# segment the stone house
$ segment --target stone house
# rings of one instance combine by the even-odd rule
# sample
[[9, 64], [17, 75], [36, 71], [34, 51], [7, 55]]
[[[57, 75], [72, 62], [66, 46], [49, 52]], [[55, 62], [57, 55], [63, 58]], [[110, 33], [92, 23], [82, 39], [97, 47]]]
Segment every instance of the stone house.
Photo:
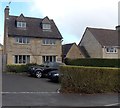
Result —
[[62, 62], [62, 56], [61, 58], [62, 52], [62, 46], [61, 41], [62, 43], [62, 38], [61, 34], [58, 29], [54, 21], [53, 20], [48, 18], [49, 17], [42, 18], [38, 18], [26, 17], [22, 14], [19, 16], [17, 16], [9, 15], [9, 8], [10, 7], [6, 6], [5, 11], [4, 32], [4, 55], [6, 55], [6, 60], [7, 64], [21, 64], [34, 63], [41, 64], [45, 62], [50, 61]]
[[118, 26], [117, 25], [116, 30], [103, 29], [95, 28], [91, 28], [87, 27], [80, 42], [78, 46], [79, 46], [79, 47], [82, 51], [82, 52], [86, 58], [118, 58], [118, 57], [120, 50], [120, 46], [118, 42], [119, 39], [118, 38], [119, 28], [120, 26]]
[[81, 52], [79, 48], [76, 43], [68, 43], [70, 44], [66, 44], [62, 45], [62, 56], [63, 62], [65, 58], [75, 59], [80, 58], [84, 58], [84, 57]]
[[0, 55], [2, 55], [3, 50], [3, 46], [0, 42]]

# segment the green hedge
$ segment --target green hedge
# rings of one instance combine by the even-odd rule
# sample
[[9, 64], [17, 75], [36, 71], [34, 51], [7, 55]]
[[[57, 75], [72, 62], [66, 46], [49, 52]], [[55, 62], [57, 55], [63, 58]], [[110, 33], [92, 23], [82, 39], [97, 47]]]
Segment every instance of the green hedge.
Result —
[[28, 65], [7, 65], [7, 72], [15, 72], [16, 73], [27, 72], [28, 67], [26, 66]]
[[65, 60], [65, 64], [69, 65], [82, 66], [87, 66], [100, 67], [120, 67], [120, 59], [104, 59], [94, 58], [80, 59], [70, 59], [66, 58]]
[[61, 78], [61, 92], [66, 93], [86, 93], [90, 94], [95, 93], [104, 93], [115, 92], [119, 92], [120, 90], [120, 86], [119, 81], [120, 75], [117, 68], [104, 68], [100, 67], [99, 68], [91, 67], [87, 67], [71, 66], [64, 66], [60, 67], [60, 72], [64, 75]]

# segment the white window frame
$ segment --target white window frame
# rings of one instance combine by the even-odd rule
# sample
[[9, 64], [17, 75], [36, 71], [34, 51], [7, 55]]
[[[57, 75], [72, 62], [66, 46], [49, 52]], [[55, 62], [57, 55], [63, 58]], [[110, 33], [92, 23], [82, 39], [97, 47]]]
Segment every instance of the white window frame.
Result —
[[26, 64], [30, 63], [30, 55], [14, 55], [14, 63], [17, 64]]
[[26, 22], [19, 22], [18, 20], [17, 25], [17, 27], [20, 28], [26, 28]]
[[49, 24], [42, 24], [43, 31], [44, 30], [51, 30], [51, 25]]
[[55, 45], [56, 44], [56, 40], [54, 39], [43, 39], [42, 41], [43, 45]]
[[52, 55], [54, 56], [49, 55], [51, 56], [42, 56], [42, 59], [43, 63], [48, 62], [56, 62], [56, 56]]
[[116, 47], [106, 47], [106, 53], [118, 53], [118, 51]]
[[27, 37], [15, 37], [15, 42], [21, 44], [26, 44], [30, 43], [30, 39]]

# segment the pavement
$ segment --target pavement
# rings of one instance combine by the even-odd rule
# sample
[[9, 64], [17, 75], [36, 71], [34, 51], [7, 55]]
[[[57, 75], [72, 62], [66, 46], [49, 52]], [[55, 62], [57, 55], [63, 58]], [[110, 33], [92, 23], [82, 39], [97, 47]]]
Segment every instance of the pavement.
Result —
[[63, 106], [70, 107], [85, 107], [102, 106], [119, 106], [118, 97], [118, 95], [116, 94], [100, 94], [88, 95], [72, 94], [64, 94], [52, 92], [51, 93], [46, 92], [45, 94], [45, 92], [41, 92], [35, 93], [34, 92], [28, 93], [20, 92], [22, 93], [18, 93], [12, 92], [14, 93], [5, 93], [1, 94], [3, 95], [3, 106], [36, 106], [47, 107], [45, 106], [56, 107], [54, 106], [59, 107], [57, 106], [65, 107]]
[[[57, 86], [57, 84], [46, 81], [46, 79], [37, 79], [24, 76], [14, 75], [10, 75], [7, 74], [3, 75], [3, 82], [2, 101], [2, 108], [42, 108], [75, 108], [82, 107], [87, 108], [96, 107], [105, 108], [107, 107], [118, 108], [120, 104], [119, 99], [119, 95], [117, 94], [112, 93], [106, 94], [63, 94], [56, 91], [60, 85], [58, 84]], [[38, 90], [35, 89], [39, 88], [38, 89]], [[34, 85], [36, 84], [37, 86]], [[33, 88], [36, 87], [38, 88]], [[48, 89], [47, 87], [48, 85]], [[31, 83], [32, 82], [34, 83]]]

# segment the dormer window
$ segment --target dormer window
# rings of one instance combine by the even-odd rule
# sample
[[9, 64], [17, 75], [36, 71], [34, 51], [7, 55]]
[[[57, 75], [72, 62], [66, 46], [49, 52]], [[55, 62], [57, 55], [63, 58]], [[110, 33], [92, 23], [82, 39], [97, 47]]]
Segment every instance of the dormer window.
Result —
[[45, 17], [42, 21], [42, 27], [43, 31], [51, 31], [51, 23], [48, 17]]
[[17, 16], [16, 22], [16, 26], [19, 28], [26, 28], [26, 22], [25, 18], [23, 14], [21, 14], [18, 18]]
[[51, 29], [51, 25], [49, 24], [43, 24], [43, 30], [50, 30]]
[[17, 27], [24, 28], [26, 28], [26, 22], [17, 22]]

